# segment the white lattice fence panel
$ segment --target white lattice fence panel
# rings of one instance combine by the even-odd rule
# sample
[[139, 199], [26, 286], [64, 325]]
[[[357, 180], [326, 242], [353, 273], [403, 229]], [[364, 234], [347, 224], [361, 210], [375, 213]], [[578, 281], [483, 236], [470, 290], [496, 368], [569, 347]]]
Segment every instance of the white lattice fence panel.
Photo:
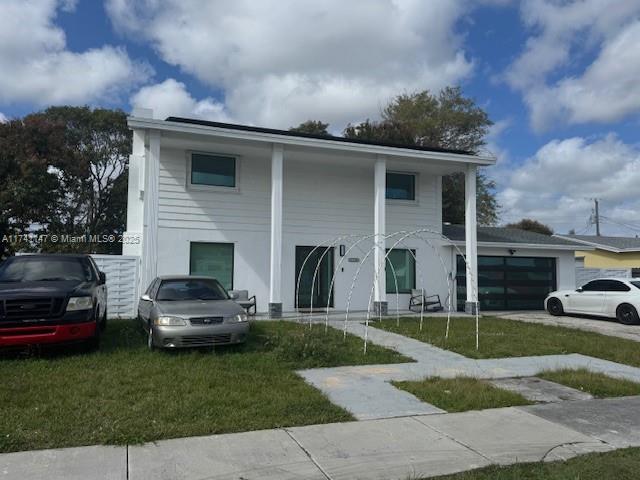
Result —
[[96, 262], [100, 270], [106, 274], [108, 297], [108, 316], [111, 318], [133, 318], [137, 313], [137, 305], [139, 294], [138, 290], [139, 258], [135, 256], [109, 255], [94, 254], [92, 256]]
[[631, 269], [604, 269], [592, 268], [576, 267], [576, 286], [580, 287], [592, 280], [599, 278], [609, 277], [630, 278], [631, 276]]

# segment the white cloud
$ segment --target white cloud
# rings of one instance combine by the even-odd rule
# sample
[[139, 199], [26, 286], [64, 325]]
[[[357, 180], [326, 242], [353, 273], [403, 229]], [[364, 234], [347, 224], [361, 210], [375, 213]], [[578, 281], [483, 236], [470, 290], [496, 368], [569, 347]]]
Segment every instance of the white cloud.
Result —
[[0, 101], [8, 103], [25, 101], [40, 105], [59, 103], [83, 103], [98, 99], [109, 99], [149, 77], [151, 67], [131, 60], [124, 49], [110, 46], [89, 49], [82, 52], [73, 52], [67, 49], [65, 34], [54, 22], [58, 8], [70, 12], [75, 8], [76, 0], [43, 0], [28, 2], [21, 0], [3, 0], [0, 4], [0, 72]]
[[0, 123], [5, 123], [9, 120], [8, 117], [1, 112], [0, 113]]
[[447, 85], [459, 83], [472, 73], [473, 63], [462, 50], [462, 40], [455, 32], [455, 24], [471, 8], [468, 0], [434, 0], [427, 2], [417, 0], [343, 1], [303, 2], [291, 0], [215, 2], [206, 0], [180, 0], [132, 2], [125, 0], [107, 0], [107, 11], [115, 27], [123, 34], [149, 42], [163, 60], [196, 77], [205, 84], [224, 92], [224, 102], [231, 116], [241, 122], [281, 127], [288, 127], [310, 118], [332, 122], [333, 128], [342, 128], [345, 123], [375, 115], [392, 96], [401, 92], [427, 89], [437, 90]]
[[[550, 225], [558, 231], [565, 232], [572, 228], [580, 230], [585, 228], [593, 205], [593, 198], [601, 199], [601, 213], [615, 221], [640, 225], [640, 197], [633, 194], [640, 181], [640, 148], [622, 142], [613, 133], [599, 139], [587, 139], [579, 137], [551, 141], [539, 149], [534, 156], [518, 167], [513, 167], [508, 179], [508, 187], [497, 194], [503, 209], [505, 222], [515, 221], [524, 217], [534, 218]], [[612, 224], [607, 226], [609, 233], [619, 232], [619, 228]]]
[[227, 122], [231, 120], [226, 113], [223, 105], [210, 98], [197, 101], [188, 93], [184, 84], [173, 79], [168, 79], [164, 82], [144, 87], [132, 96], [131, 101], [132, 106], [153, 109], [154, 117], [163, 119], [169, 116], [180, 116]]
[[[522, 17], [525, 24], [534, 33], [527, 40], [524, 51], [507, 70], [505, 77], [510, 86], [522, 92], [531, 112], [531, 123], [536, 130], [546, 130], [556, 122], [580, 123], [589, 122], [609, 122], [619, 120], [630, 114], [640, 112], [640, 86], [635, 80], [640, 73], [640, 2], [624, 0], [587, 0], [561, 3], [549, 0], [531, 0], [523, 3]], [[584, 69], [577, 73], [573, 72], [584, 59], [594, 55], [594, 60]]]

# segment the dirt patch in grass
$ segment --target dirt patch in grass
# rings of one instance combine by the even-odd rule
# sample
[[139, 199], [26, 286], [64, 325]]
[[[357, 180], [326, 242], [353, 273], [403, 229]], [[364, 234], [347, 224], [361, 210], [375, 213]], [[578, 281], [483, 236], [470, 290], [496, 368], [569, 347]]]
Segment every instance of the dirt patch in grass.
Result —
[[126, 444], [169, 438], [352, 420], [349, 413], [332, 403], [319, 391], [307, 384], [295, 373], [296, 369], [345, 365], [395, 363], [411, 360], [395, 352], [371, 345], [365, 357], [362, 353], [362, 340], [349, 335], [345, 342], [341, 332], [330, 328], [325, 335], [324, 326], [309, 327], [288, 322], [252, 322], [248, 343], [240, 346], [194, 351], [147, 351], [144, 333], [134, 321], [110, 321], [99, 351], [89, 354], [68, 350], [55, 350], [35, 358], [0, 358], [0, 452], [99, 444]]
[[419, 381], [411, 381], [393, 382], [393, 385], [414, 395], [423, 401], [449, 412], [458, 412], [532, 404], [519, 394], [498, 388], [484, 381], [468, 377], [460, 377], [449, 379], [445, 379], [437, 377], [434, 377]]

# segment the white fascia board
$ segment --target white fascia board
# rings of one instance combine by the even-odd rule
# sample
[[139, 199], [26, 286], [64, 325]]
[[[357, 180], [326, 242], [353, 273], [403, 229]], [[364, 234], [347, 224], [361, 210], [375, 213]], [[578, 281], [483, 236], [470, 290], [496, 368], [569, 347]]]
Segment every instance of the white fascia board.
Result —
[[[568, 251], [583, 250], [595, 250], [595, 248], [588, 247], [584, 248], [580, 246], [541, 244], [514, 243], [498, 242], [477, 242], [478, 247], [497, 248], [527, 249], [548, 250], [564, 250]], [[453, 245], [465, 247], [465, 241], [451, 241]]]
[[312, 138], [299, 137], [262, 132], [251, 132], [226, 128], [165, 121], [145, 118], [128, 117], [128, 126], [132, 128], [149, 129], [228, 138], [309, 147], [329, 149], [378, 155], [397, 156], [427, 160], [436, 160], [484, 166], [494, 165], [496, 161], [495, 157], [478, 155], [467, 155], [433, 151], [424, 151], [405, 148], [363, 144]]

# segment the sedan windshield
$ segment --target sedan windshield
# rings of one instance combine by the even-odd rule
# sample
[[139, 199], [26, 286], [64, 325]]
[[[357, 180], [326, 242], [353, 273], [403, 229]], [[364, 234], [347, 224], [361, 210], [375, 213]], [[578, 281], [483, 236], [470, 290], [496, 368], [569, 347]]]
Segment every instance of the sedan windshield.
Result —
[[5, 283], [37, 281], [90, 281], [92, 278], [91, 270], [88, 263], [80, 258], [51, 257], [49, 258], [23, 256], [25, 257], [15, 257], [4, 262], [0, 267], [0, 282]]
[[637, 288], [640, 289], [640, 281], [635, 280], [633, 281], [628, 282], [630, 283]]
[[163, 280], [157, 293], [156, 300], [161, 301], [209, 300], [225, 300], [229, 298], [225, 290], [216, 279], [185, 279], [181, 280]]

